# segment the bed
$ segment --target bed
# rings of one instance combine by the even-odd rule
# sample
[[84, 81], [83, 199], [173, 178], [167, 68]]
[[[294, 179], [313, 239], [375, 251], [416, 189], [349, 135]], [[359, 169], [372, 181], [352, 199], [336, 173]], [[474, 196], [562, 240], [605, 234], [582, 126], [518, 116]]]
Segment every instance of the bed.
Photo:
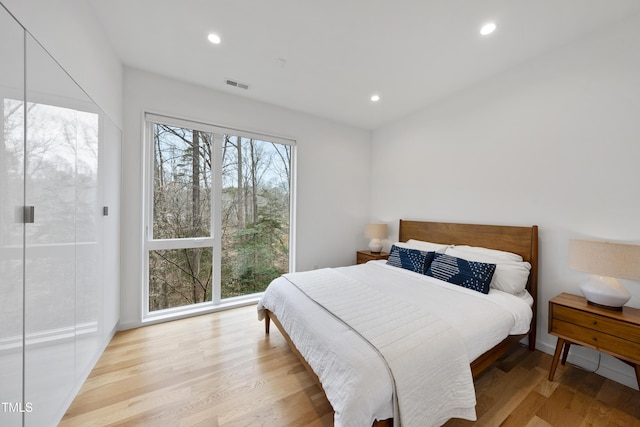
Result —
[[[415, 256], [415, 243], [436, 242], [445, 248], [421, 251], [444, 254], [435, 256], [439, 262], [454, 256], [480, 262], [493, 260], [485, 252], [467, 257], [465, 250], [505, 252], [518, 257], [529, 269], [522, 285], [527, 292], [508, 292], [493, 288], [497, 273], [493, 276], [492, 289], [485, 294], [417, 272], [390, 265], [385, 261], [373, 261], [361, 265], [285, 275], [273, 281], [258, 304], [258, 317], [265, 320], [265, 333], [269, 333], [271, 321], [275, 324], [308, 371], [324, 391], [335, 412], [335, 426], [362, 425], [391, 426], [408, 425], [441, 424], [451, 417], [475, 419], [475, 395], [471, 379], [479, 374], [527, 336], [530, 351], [535, 349], [537, 298], [538, 244], [538, 226], [525, 227], [465, 224], [399, 220], [399, 242], [411, 242], [408, 251]], [[499, 265], [502, 279], [508, 261]], [[403, 249], [394, 248], [393, 256]]]

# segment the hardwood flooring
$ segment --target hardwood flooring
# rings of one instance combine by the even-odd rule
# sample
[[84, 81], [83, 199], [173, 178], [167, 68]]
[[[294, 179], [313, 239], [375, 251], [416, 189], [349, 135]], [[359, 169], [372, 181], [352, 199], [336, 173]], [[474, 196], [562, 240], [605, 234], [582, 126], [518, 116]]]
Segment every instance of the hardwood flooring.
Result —
[[[257, 321], [255, 306], [241, 308], [117, 333], [92, 372], [61, 422], [60, 426], [209, 426], [330, 426], [334, 423], [332, 410], [324, 395], [289, 349], [282, 335], [273, 327], [270, 336], [265, 336], [263, 324]], [[478, 422], [450, 419], [446, 427], [469, 426], [640, 426], [640, 392], [591, 373], [569, 366], [558, 368], [554, 383], [547, 380], [551, 356], [538, 351], [532, 352], [520, 347], [498, 362], [476, 380]]]

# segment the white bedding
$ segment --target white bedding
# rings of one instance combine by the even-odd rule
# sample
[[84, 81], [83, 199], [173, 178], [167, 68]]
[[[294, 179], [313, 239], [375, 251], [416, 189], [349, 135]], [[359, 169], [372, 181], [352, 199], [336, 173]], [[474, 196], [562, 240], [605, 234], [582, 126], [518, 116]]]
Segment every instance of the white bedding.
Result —
[[[370, 426], [374, 421], [393, 417], [393, 387], [384, 362], [375, 351], [359, 336], [311, 300], [300, 290], [283, 277], [274, 280], [265, 293], [258, 306], [259, 319], [264, 318], [263, 308], [274, 312], [296, 346], [319, 377], [328, 399], [335, 411], [335, 426]], [[508, 335], [528, 332], [532, 312], [525, 300], [502, 292], [493, 290], [487, 295], [446, 283], [430, 277], [389, 266], [383, 260], [344, 268], [338, 270], [382, 293], [388, 292], [408, 304], [430, 311], [445, 321], [460, 334], [466, 348], [468, 360], [474, 359], [503, 340]]]

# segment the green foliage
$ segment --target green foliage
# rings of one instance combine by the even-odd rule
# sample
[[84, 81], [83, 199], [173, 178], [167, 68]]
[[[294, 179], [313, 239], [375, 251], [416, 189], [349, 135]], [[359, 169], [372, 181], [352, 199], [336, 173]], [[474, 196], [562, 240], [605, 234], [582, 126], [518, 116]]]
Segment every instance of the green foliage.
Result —
[[223, 298], [260, 292], [264, 291], [270, 282], [275, 278], [288, 271], [288, 228], [275, 218], [261, 218], [257, 223], [251, 224], [235, 233], [233, 237], [233, 242], [228, 251], [224, 251], [222, 261], [224, 268], [223, 273], [222, 294]]

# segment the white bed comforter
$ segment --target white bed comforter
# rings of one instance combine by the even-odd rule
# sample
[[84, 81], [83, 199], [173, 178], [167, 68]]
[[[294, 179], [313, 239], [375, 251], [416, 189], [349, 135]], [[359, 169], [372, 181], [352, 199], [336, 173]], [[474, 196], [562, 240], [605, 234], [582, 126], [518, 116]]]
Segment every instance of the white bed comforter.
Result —
[[[389, 376], [386, 363], [362, 336], [366, 337], [383, 352], [392, 369], [398, 389], [399, 418], [404, 425], [440, 425], [451, 417], [474, 418], [475, 399], [468, 363], [509, 335], [527, 332], [531, 317], [531, 310], [523, 300], [500, 292], [485, 295], [387, 265], [383, 262], [372, 262], [362, 265], [329, 270], [330, 281], [320, 280], [320, 271], [293, 274], [275, 280], [266, 291], [258, 306], [259, 318], [263, 318], [264, 308], [274, 312], [298, 349], [319, 377], [329, 401], [335, 409], [335, 426], [370, 426], [374, 421], [394, 417], [393, 392], [394, 386], [393, 378]], [[298, 286], [320, 299], [347, 322], [359, 324], [360, 332], [355, 332], [309, 298]], [[399, 332], [408, 325], [417, 325], [418, 340], [405, 339], [406, 332]], [[438, 359], [455, 366], [453, 375], [438, 367]], [[381, 335], [378, 328], [383, 325], [391, 328]], [[436, 329], [425, 330], [424, 323], [432, 324]], [[338, 292], [342, 286], [349, 298]], [[424, 355], [434, 349], [443, 351]], [[352, 310], [353, 306], [360, 306], [360, 310]], [[452, 347], [459, 347], [453, 355]], [[297, 287], [289, 281], [299, 282]], [[320, 294], [330, 295], [328, 299]]]

